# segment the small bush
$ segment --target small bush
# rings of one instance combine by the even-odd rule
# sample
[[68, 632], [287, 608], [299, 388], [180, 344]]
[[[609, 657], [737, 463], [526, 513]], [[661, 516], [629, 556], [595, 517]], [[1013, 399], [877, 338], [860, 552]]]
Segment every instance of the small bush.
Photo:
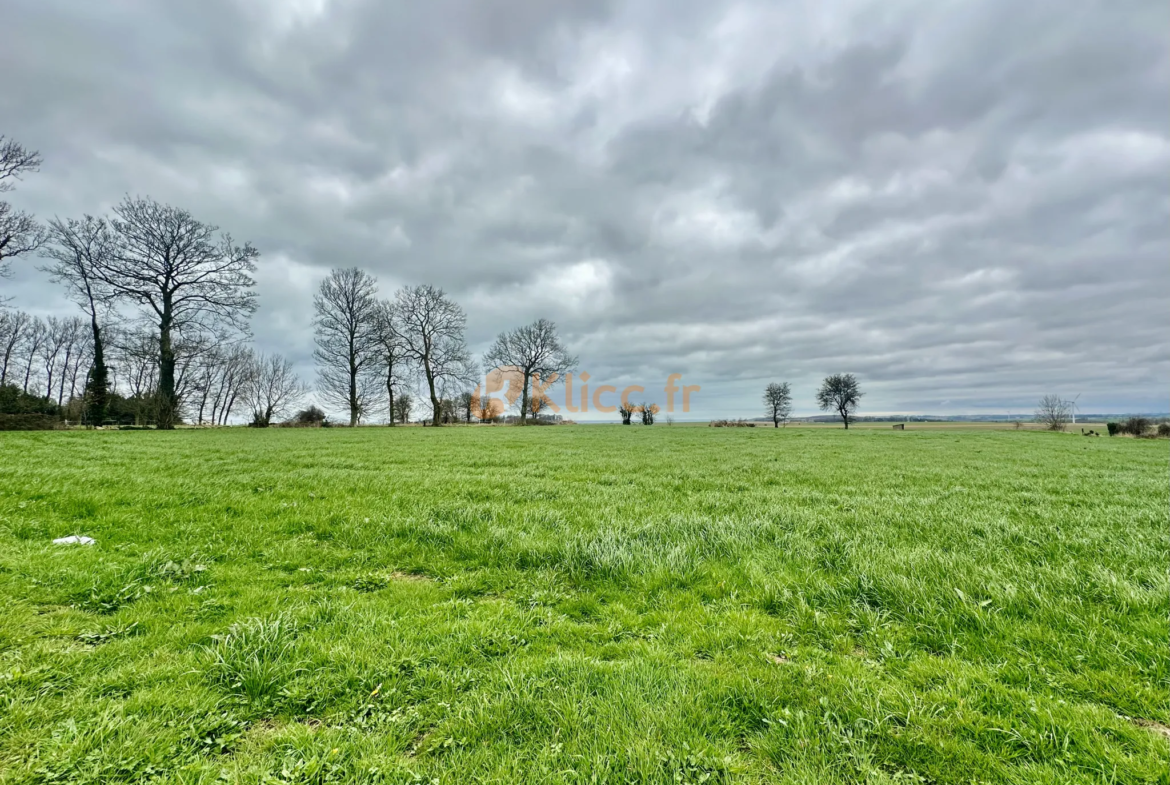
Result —
[[1170, 437], [1170, 423], [1160, 423], [1157, 427], [1156, 433], [1158, 437], [1162, 438], [1166, 438]]
[[292, 422], [298, 425], [305, 426], [321, 426], [325, 424], [327, 420], [327, 415], [323, 410], [315, 406], [311, 406], [306, 409], [299, 411], [294, 417]]
[[1145, 436], [1152, 426], [1152, 424], [1149, 419], [1142, 417], [1131, 417], [1123, 424], [1123, 432], [1139, 438]]
[[1117, 435], [1121, 430], [1121, 425], [1116, 422], [1108, 422], [1106, 425], [1108, 431], [1108, 435], [1111, 437]]
[[723, 419], [725, 420], [716, 420], [709, 423], [709, 427], [756, 427], [756, 423], [745, 419], [733, 420]]

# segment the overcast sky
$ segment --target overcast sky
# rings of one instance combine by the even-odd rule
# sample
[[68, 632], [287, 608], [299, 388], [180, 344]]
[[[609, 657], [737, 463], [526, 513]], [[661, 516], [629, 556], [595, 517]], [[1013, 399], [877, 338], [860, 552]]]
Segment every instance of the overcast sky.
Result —
[[[257, 347], [287, 354], [312, 378], [311, 295], [330, 267], [361, 266], [376, 275], [386, 295], [402, 284], [429, 283], [445, 288], [468, 311], [468, 343], [480, 353], [500, 330], [541, 316], [555, 320], [595, 383], [642, 384], [659, 402], [669, 372], [700, 386], [690, 417], [759, 416], [765, 382], [790, 380], [800, 413], [812, 413], [816, 381], [830, 372], [854, 372], [868, 392], [861, 413], [1031, 411], [1041, 393], [1079, 394], [1085, 411], [1167, 411], [1170, 386], [1170, 53], [1170, 4], [1162, 0], [921, 0], [813, 0], [794, 2], [534, 0], [5, 0], [0, 15], [0, 132], [41, 151], [45, 164], [8, 198], [41, 217], [101, 214], [128, 192], [181, 206], [261, 249]], [[26, 259], [0, 287], [23, 309], [44, 314], [72, 311], [58, 289]]]

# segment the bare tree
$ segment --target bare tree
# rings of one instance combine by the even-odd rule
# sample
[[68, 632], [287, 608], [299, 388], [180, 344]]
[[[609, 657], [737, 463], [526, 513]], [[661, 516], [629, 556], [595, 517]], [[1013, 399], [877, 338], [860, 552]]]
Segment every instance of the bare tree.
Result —
[[241, 345], [236, 345], [223, 350], [219, 350], [205, 354], [202, 359], [204, 364], [211, 366], [211, 381], [210, 398], [212, 423], [218, 425], [227, 425], [238, 402], [246, 396], [252, 382], [252, 376], [257, 359], [251, 349]]
[[464, 391], [459, 394], [456, 400], [458, 408], [466, 423], [470, 425], [475, 409], [475, 396], [472, 392]]
[[[10, 264], [8, 260], [22, 254], [33, 252], [44, 243], [45, 236], [44, 231], [31, 215], [16, 210], [6, 201], [0, 201], [0, 279], [10, 274]], [[14, 189], [16, 181], [21, 179], [22, 175], [38, 171], [42, 160], [37, 151], [27, 149], [14, 140], [0, 135], [0, 193], [5, 193]]]
[[578, 359], [570, 354], [560, 341], [555, 323], [543, 318], [528, 325], [501, 333], [485, 355], [485, 364], [500, 368], [517, 368], [523, 379], [520, 406], [521, 422], [526, 422], [526, 415], [530, 410], [529, 404], [530, 390], [535, 376], [549, 384], [576, 368]]
[[42, 347], [48, 337], [48, 328], [45, 322], [37, 317], [33, 317], [25, 334], [24, 339], [20, 347], [21, 357], [24, 362], [24, 369], [22, 390], [27, 393], [33, 380], [33, 369], [40, 356]]
[[1035, 414], [1035, 421], [1043, 425], [1047, 430], [1056, 431], [1063, 431], [1071, 419], [1071, 403], [1058, 396], [1049, 394], [1042, 397], [1039, 402]]
[[[535, 396], [529, 399], [527, 407], [527, 412], [531, 417], [534, 422], [539, 422], [541, 416], [549, 407], [549, 402], [545, 397], [539, 396]], [[525, 409], [521, 407], [521, 415], [523, 416]]]
[[253, 273], [258, 252], [251, 244], [236, 245], [228, 233], [217, 235], [218, 227], [199, 222], [187, 211], [147, 199], [126, 197], [114, 210], [112, 226], [118, 238], [118, 251], [94, 270], [97, 278], [117, 296], [140, 306], [157, 325], [157, 427], [172, 429], [180, 416], [176, 343], [180, 336], [195, 344], [209, 334], [233, 329], [247, 332], [247, 318], [256, 310]]
[[30, 329], [33, 319], [29, 314], [20, 311], [12, 312], [0, 310], [0, 386], [9, 383], [10, 370], [15, 370], [20, 348], [26, 333]]
[[472, 394], [471, 405], [474, 415], [481, 423], [488, 423], [496, 421], [503, 414], [503, 402], [486, 394], [476, 393]]
[[400, 340], [406, 356], [421, 370], [426, 382], [432, 408], [432, 425], [437, 426], [442, 423], [443, 415], [440, 397], [445, 387], [454, 383], [471, 383], [476, 374], [464, 338], [466, 315], [459, 306], [448, 298], [442, 290], [428, 285], [405, 287], [396, 292], [392, 323], [393, 331]]
[[334, 269], [322, 283], [314, 301], [316, 316], [314, 320], [316, 349], [314, 353], [318, 367], [318, 389], [328, 401], [348, 410], [350, 427], [355, 427], [369, 408], [380, 383], [377, 372], [382, 345], [379, 327], [383, 316], [382, 306], [376, 298], [377, 285], [374, 277], [357, 268]]
[[770, 383], [766, 388], [764, 395], [764, 401], [767, 413], [777, 428], [782, 421], [786, 425], [792, 409], [792, 397], [789, 383]]
[[105, 418], [108, 407], [109, 373], [106, 364], [101, 324], [114, 298], [114, 292], [101, 278], [100, 271], [117, 252], [116, 239], [107, 221], [86, 215], [83, 219], [53, 220], [49, 223], [49, 244], [43, 254], [55, 262], [42, 268], [56, 281], [65, 285], [71, 298], [84, 309], [90, 321], [92, 360], [86, 379], [84, 417], [87, 422], [100, 425]]
[[816, 397], [820, 410], [835, 410], [842, 418], [846, 429], [848, 429], [850, 418], [857, 408], [864, 393], [860, 389], [858, 381], [853, 374], [835, 374], [824, 379]]
[[252, 427], [268, 427], [274, 419], [281, 418], [298, 404], [308, 390], [296, 375], [293, 364], [282, 356], [274, 354], [252, 357], [247, 387], [244, 393], [248, 405], [252, 411]]
[[643, 425], [654, 425], [656, 416], [660, 412], [660, 408], [657, 404], [651, 403], [643, 403], [637, 408], [640, 413]]
[[619, 405], [619, 412], [623, 425], [630, 425], [632, 422], [632, 417], [637, 411], [637, 407], [633, 404], [623, 401]]
[[402, 341], [394, 329], [394, 307], [392, 302], [384, 301], [379, 304], [377, 320], [377, 341], [379, 345], [381, 371], [387, 394], [389, 425], [394, 426], [396, 419], [395, 395], [411, 378], [411, 365]]

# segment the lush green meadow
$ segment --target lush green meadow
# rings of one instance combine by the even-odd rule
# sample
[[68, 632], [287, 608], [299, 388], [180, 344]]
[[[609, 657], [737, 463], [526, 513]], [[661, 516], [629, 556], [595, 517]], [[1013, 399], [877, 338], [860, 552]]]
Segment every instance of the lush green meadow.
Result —
[[[0, 782], [23, 782], [753, 783], [1170, 782], [1170, 669], [1168, 653], [1170, 496], [1166, 442], [1007, 431], [649, 428], [603, 427], [0, 433]], [[75, 533], [96, 537], [93, 547], [51, 545], [52, 538]]]

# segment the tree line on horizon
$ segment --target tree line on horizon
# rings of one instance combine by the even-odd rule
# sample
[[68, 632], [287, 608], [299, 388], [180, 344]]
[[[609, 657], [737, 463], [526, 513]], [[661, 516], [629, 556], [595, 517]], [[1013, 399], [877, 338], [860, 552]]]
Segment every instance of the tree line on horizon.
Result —
[[[259, 250], [175, 207], [128, 194], [105, 217], [53, 218], [44, 225], [0, 200], [0, 278], [8, 277], [12, 258], [38, 253], [46, 262], [41, 266], [81, 309], [82, 317], [44, 319], [8, 309], [0, 296], [0, 413], [61, 415], [89, 425], [127, 422], [171, 430], [185, 418], [197, 424], [226, 424], [242, 406], [255, 427], [266, 427], [289, 415], [310, 391], [286, 357], [251, 350], [249, 321], [258, 306], [254, 276]], [[516, 402], [521, 424], [540, 416], [548, 400], [532, 393], [533, 380], [561, 377], [575, 369], [578, 361], [561, 342], [555, 323], [546, 319], [500, 333], [479, 364], [472, 359], [465, 340], [466, 314], [443, 290], [426, 284], [401, 287], [390, 298], [379, 298], [377, 279], [357, 267], [331, 270], [313, 297], [314, 359], [317, 366], [316, 390], [324, 401], [345, 411], [350, 427], [382, 411], [391, 425], [408, 421], [416, 400], [410, 390], [422, 389], [431, 426], [461, 420], [497, 421], [503, 413], [500, 401], [472, 391], [485, 368], [512, 368], [521, 380]], [[840, 415], [846, 430], [864, 394], [854, 374], [834, 374], [824, 379], [815, 397], [820, 409]], [[40, 154], [0, 135], [0, 193], [9, 192], [23, 175], [39, 170]], [[763, 396], [767, 413], [776, 428], [789, 420], [792, 407], [791, 386], [787, 382], [769, 384]], [[659, 407], [622, 401], [621, 423], [654, 424]], [[1061, 427], [1060, 400], [1045, 398], [1036, 419]], [[311, 407], [293, 418], [307, 424], [325, 422], [324, 413]]]

